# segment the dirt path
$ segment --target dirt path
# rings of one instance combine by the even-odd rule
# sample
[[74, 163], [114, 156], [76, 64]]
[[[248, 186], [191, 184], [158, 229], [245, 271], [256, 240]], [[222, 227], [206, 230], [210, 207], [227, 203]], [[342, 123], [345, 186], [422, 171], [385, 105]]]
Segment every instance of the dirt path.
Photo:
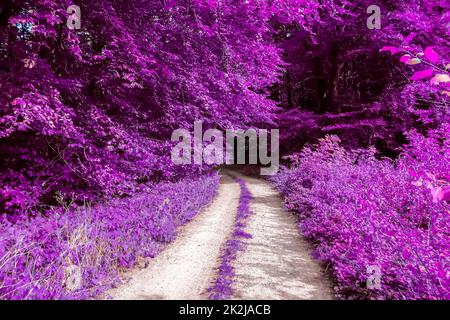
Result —
[[[321, 268], [309, 255], [311, 248], [298, 234], [295, 218], [282, 209], [281, 200], [277, 192], [266, 181], [242, 176], [233, 172], [233, 175], [238, 175], [246, 181], [248, 187], [254, 198], [251, 204], [251, 210], [255, 213], [249, 221], [246, 230], [254, 238], [246, 240], [247, 249], [239, 255], [235, 263], [236, 278], [233, 285], [234, 299], [332, 299], [329, 283]], [[208, 295], [206, 291], [214, 279], [220, 260], [221, 248], [226, 241], [232, 229], [239, 200], [240, 186], [225, 172], [222, 176], [221, 182], [216, 199], [191, 222], [182, 228], [177, 239], [172, 243], [157, 257], [151, 260], [147, 268], [131, 273], [130, 281], [108, 293], [114, 299], [206, 299]]]
[[206, 299], [208, 295], [206, 291], [215, 273], [215, 269], [220, 256], [221, 245], [225, 242], [233, 225], [240, 194], [240, 187], [234, 180], [226, 175], [222, 175], [221, 182], [216, 199], [192, 221], [182, 228], [176, 240], [172, 243], [158, 256], [151, 260], [148, 267], [133, 274], [129, 282], [109, 293], [114, 299], [193, 299]]
[[296, 218], [282, 208], [282, 201], [277, 192], [271, 185], [263, 180], [240, 176], [244, 179], [253, 197], [251, 204], [251, 209], [254, 213], [247, 225], [246, 231], [254, 236], [246, 241], [247, 248], [237, 259], [234, 265], [236, 277], [233, 287], [234, 299], [333, 299], [331, 285], [319, 264], [310, 257], [311, 247], [299, 234], [296, 224]]

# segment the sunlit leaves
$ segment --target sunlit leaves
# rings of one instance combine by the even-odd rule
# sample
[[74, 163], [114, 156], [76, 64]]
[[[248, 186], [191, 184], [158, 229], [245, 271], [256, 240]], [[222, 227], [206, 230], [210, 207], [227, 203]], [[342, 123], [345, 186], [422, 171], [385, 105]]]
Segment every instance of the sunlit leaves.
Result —
[[405, 64], [410, 65], [416, 65], [421, 63], [421, 60], [418, 58], [409, 58], [411, 59], [407, 59], [405, 62]]
[[416, 36], [418, 34], [415, 32], [413, 32], [406, 37], [405, 38], [403, 41], [403, 44], [406, 45], [410, 43]]
[[[56, 209], [45, 216], [37, 216], [30, 220], [23, 216], [16, 219], [9, 219], [4, 215], [0, 215], [0, 225], [2, 232], [0, 243], [0, 299], [86, 299], [95, 298], [121, 281], [117, 268], [130, 268], [136, 265], [139, 258], [150, 258], [158, 254], [162, 245], [175, 240], [178, 227], [191, 220], [201, 208], [213, 199], [219, 184], [219, 175], [211, 174], [182, 180], [175, 183], [163, 183], [146, 188], [130, 198], [111, 201], [106, 205], [80, 206], [70, 201], [65, 209]], [[9, 197], [22, 196], [18, 190], [1, 188], [0, 197]], [[16, 182], [23, 182], [16, 177]], [[58, 196], [59, 202], [64, 200]]]

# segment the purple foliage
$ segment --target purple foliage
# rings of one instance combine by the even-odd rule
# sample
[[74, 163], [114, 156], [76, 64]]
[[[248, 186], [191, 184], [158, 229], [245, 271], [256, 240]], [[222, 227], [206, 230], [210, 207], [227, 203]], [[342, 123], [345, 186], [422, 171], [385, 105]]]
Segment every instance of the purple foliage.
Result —
[[217, 173], [195, 179], [186, 179], [176, 183], [162, 183], [124, 200], [115, 200], [107, 204], [75, 209], [59, 210], [44, 216], [33, 217], [31, 221], [24, 218], [12, 224], [4, 215], [0, 222], [1, 232], [0, 237], [0, 299], [84, 299], [97, 296], [113, 286], [120, 283], [119, 271], [135, 266], [140, 259], [157, 255], [162, 245], [175, 239], [177, 227], [191, 220], [198, 210], [214, 198], [219, 182]]
[[213, 286], [209, 287], [210, 294], [209, 299], [215, 300], [226, 299], [230, 298], [232, 295], [232, 287], [233, 279], [235, 275], [234, 270], [233, 263], [236, 259], [239, 252], [245, 250], [245, 243], [241, 240], [253, 237], [245, 231], [246, 222], [252, 213], [249, 206], [252, 198], [251, 194], [246, 185], [244, 180], [240, 178], [236, 178], [236, 181], [240, 184], [241, 191], [238, 208], [231, 238], [226, 243], [221, 258], [221, 262], [218, 268], [218, 274]]
[[[415, 133], [410, 134], [411, 143], [396, 163], [386, 159], [377, 160], [374, 156], [375, 149], [347, 150], [340, 145], [340, 140], [334, 136], [328, 136], [313, 148], [305, 147], [300, 154], [290, 157], [294, 168], [283, 170], [273, 181], [284, 196], [286, 207], [300, 215], [299, 227], [301, 232], [316, 245], [314, 256], [330, 266], [336, 283], [335, 290], [340, 298], [399, 299], [450, 299], [450, 242], [449, 227], [450, 223], [449, 206], [445, 201], [436, 202], [426, 185], [418, 184], [419, 172], [428, 173], [433, 172], [445, 185], [449, 185], [450, 132], [447, 125], [442, 131], [437, 130], [428, 137]], [[366, 286], [368, 266], [378, 266], [381, 270], [381, 289], [371, 289]]]
[[[0, 298], [90, 298], [118, 280], [117, 269], [134, 265], [139, 257], [154, 256], [160, 244], [174, 239], [177, 226], [189, 220], [213, 196], [218, 177], [202, 175], [211, 168], [196, 166], [176, 166], [170, 161], [171, 133], [176, 128], [192, 129], [193, 121], [202, 121], [207, 128], [281, 128], [281, 150], [292, 161], [293, 169], [281, 172], [275, 179], [286, 200], [287, 207], [301, 214], [301, 231], [317, 244], [316, 256], [332, 265], [339, 294], [344, 297], [445, 299], [449, 293], [448, 203], [450, 195], [448, 128], [450, 121], [449, 33], [450, 5], [443, 0], [378, 1], [382, 14], [382, 29], [367, 29], [367, 10], [373, 0], [220, 0], [181, 0], [159, 1], [137, 0], [79, 0], [82, 15], [80, 31], [65, 27], [71, 0], [1, 0], [0, 5], [0, 215], [2, 231], [0, 241]], [[238, 216], [232, 239], [227, 242], [216, 285], [212, 289], [212, 298], [230, 297], [233, 274], [232, 261], [242, 246], [242, 239], [249, 236], [244, 230], [250, 194], [240, 179], [242, 192]], [[366, 266], [378, 265], [383, 271], [382, 289], [373, 291], [365, 287]], [[329, 136], [315, 148], [308, 146], [327, 135], [339, 136], [341, 142]]]

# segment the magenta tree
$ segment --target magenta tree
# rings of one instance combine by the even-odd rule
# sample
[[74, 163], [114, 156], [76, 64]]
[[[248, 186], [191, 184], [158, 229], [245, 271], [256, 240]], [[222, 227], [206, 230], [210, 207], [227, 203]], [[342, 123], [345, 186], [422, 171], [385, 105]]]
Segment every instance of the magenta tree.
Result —
[[1, 211], [19, 213], [26, 208], [54, 203], [56, 191], [68, 197], [95, 199], [99, 196], [126, 195], [136, 190], [142, 182], [176, 178], [186, 170], [171, 166], [168, 158], [170, 151], [167, 141], [172, 130], [179, 127], [190, 128], [195, 120], [203, 120], [208, 126], [222, 128], [271, 123], [276, 103], [268, 98], [270, 85], [276, 81], [283, 65], [281, 51], [273, 41], [270, 21], [276, 15], [290, 20], [289, 7], [278, 1], [266, 6], [257, 2], [237, 3], [230, 1], [78, 1], [81, 11], [81, 30], [71, 30], [65, 25], [68, 18], [66, 10], [72, 1], [6, 1], [1, 4], [0, 19], [0, 56], [1, 100], [0, 122], [1, 178]]

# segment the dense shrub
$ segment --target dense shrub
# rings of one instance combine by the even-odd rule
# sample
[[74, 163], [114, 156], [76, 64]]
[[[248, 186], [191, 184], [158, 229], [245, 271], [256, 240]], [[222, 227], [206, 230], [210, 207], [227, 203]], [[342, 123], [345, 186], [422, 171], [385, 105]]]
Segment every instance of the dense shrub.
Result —
[[[441, 130], [432, 131], [427, 138], [414, 132], [409, 135], [411, 144], [396, 162], [386, 159], [376, 159], [374, 149], [348, 151], [341, 146], [339, 138], [329, 135], [314, 147], [305, 147], [301, 153], [290, 157], [292, 164], [291, 169], [286, 168], [274, 178], [274, 182], [285, 198], [286, 207], [298, 213], [300, 231], [316, 245], [314, 256], [330, 265], [336, 282], [335, 288], [340, 298], [409, 299], [439, 299], [450, 298], [450, 262], [449, 205], [443, 200], [449, 200], [448, 191], [450, 167], [450, 137], [447, 125]], [[381, 270], [381, 287], [370, 289], [366, 284], [369, 268], [375, 266]]]
[[47, 216], [36, 217], [31, 220], [22, 219], [13, 223], [3, 216], [0, 225], [2, 231], [0, 235], [0, 299], [59, 299], [88, 298], [99, 294], [120, 281], [118, 270], [136, 265], [139, 257], [154, 257], [162, 245], [175, 239], [177, 227], [189, 221], [215, 194], [219, 181], [217, 173], [195, 179], [188, 179], [175, 183], [166, 183], [157, 185], [131, 198], [116, 200], [108, 204], [89, 208], [85, 206], [78, 209], [59, 210]]

